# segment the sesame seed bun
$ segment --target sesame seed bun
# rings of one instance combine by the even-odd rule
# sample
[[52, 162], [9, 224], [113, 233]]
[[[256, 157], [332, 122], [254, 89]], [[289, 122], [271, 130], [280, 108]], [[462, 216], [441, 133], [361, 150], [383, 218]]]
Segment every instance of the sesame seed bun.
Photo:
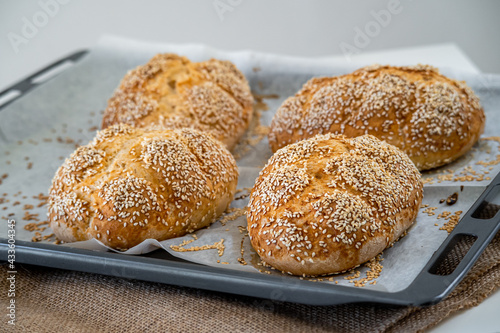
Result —
[[340, 272], [353, 268], [374, 257], [397, 240], [416, 218], [423, 196], [423, 186], [420, 174], [408, 156], [397, 148], [370, 135], [350, 139], [340, 135], [327, 134], [317, 136], [286, 146], [275, 153], [261, 172], [252, 190], [247, 215], [249, 236], [252, 245], [263, 261], [288, 274], [316, 276]]
[[465, 83], [447, 78], [439, 73], [437, 69], [428, 66], [396, 67], [376, 65], [360, 69], [350, 74], [336, 77], [312, 78], [296, 95], [285, 100], [273, 118], [269, 135], [270, 148], [274, 151], [286, 145], [318, 134], [333, 133], [354, 137], [366, 134], [371, 134], [403, 150], [421, 171], [444, 165], [458, 158], [472, 147], [484, 130], [485, 118], [484, 112], [476, 95]]
[[49, 191], [49, 216], [50, 226], [58, 238], [66, 242], [80, 241], [95, 238], [114, 249], [128, 249], [149, 238], [160, 240], [177, 237], [209, 225], [228, 207], [234, 195], [238, 178], [238, 171], [234, 158], [221, 143], [208, 135], [192, 129], [168, 130], [148, 130], [135, 128], [122, 124], [112, 126], [98, 133], [92, 142], [77, 149], [57, 171]]
[[253, 98], [247, 81], [243, 75], [231, 62], [212, 59], [204, 62], [194, 63], [183, 57], [173, 54], [157, 54], [147, 64], [140, 66], [126, 74], [118, 88], [108, 102], [102, 121], [102, 129], [114, 124], [123, 123], [138, 127], [156, 126], [168, 128], [177, 128], [190, 127], [210, 134], [215, 138], [225, 144], [230, 151], [236, 144], [248, 127], [252, 117], [253, 107]]

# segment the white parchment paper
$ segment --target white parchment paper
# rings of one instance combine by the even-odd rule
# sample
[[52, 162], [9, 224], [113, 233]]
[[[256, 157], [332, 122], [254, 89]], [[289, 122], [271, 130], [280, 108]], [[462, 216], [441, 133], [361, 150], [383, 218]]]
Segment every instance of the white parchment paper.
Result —
[[[270, 108], [262, 114], [261, 123], [268, 126], [275, 111], [286, 97], [294, 94], [312, 76], [329, 76], [345, 74], [370, 63], [346, 63], [325, 58], [296, 58], [256, 53], [251, 51], [233, 52], [220, 51], [201, 45], [171, 45], [148, 43], [107, 36], [79, 63], [0, 111], [0, 176], [7, 174], [0, 186], [0, 214], [3, 222], [0, 226], [0, 237], [7, 238], [7, 219], [16, 219], [16, 239], [29, 241], [35, 234], [24, 229], [25, 224], [35, 222], [23, 219], [26, 213], [25, 205], [34, 205], [28, 211], [41, 221], [46, 220], [46, 206], [36, 207], [40, 201], [34, 197], [41, 193], [46, 195], [55, 171], [74, 150], [76, 145], [89, 143], [100, 125], [102, 114], [108, 99], [127, 71], [146, 62], [157, 52], [174, 52], [186, 56], [196, 62], [214, 57], [232, 61], [245, 73], [255, 94], [279, 96], [263, 100]], [[500, 170], [500, 164], [494, 164], [500, 152], [498, 141], [482, 139], [469, 153], [452, 164], [425, 174], [424, 204], [436, 207], [434, 216], [421, 210], [416, 222], [407, 235], [383, 254], [383, 270], [375, 285], [367, 284], [365, 288], [394, 292], [408, 286], [447, 236], [447, 232], [439, 229], [447, 221], [436, 217], [444, 211], [465, 213]], [[196, 232], [197, 241], [190, 235], [160, 242], [150, 239], [123, 253], [137, 255], [161, 248], [182, 259], [207, 265], [246, 271], [265, 271], [269, 274], [282, 274], [273, 270], [260, 266], [258, 257], [245, 236], [246, 218], [242, 216], [224, 224], [216, 222], [210, 227]], [[484, 138], [500, 135], [500, 76], [465, 73], [457, 69], [441, 68], [442, 73], [456, 79], [465, 80], [479, 96], [486, 113], [487, 120]], [[251, 188], [259, 172], [272, 154], [265, 138], [238, 159], [240, 175], [238, 189]], [[216, 250], [185, 252], [174, 252], [170, 247], [192, 239], [184, 248], [214, 244], [223, 239], [225, 249], [221, 257]], [[110, 251], [95, 240], [62, 245], [104, 251]], [[439, 202], [455, 192], [459, 192], [459, 200], [453, 207]], [[335, 275], [333, 281], [320, 282], [353, 286], [343, 275]], [[244, 208], [249, 201], [245, 199], [233, 201], [232, 208]], [[367, 267], [360, 267], [361, 277], [366, 273]], [[51, 234], [51, 230], [46, 228], [41, 235]], [[241, 265], [242, 258], [248, 265]], [[487, 163], [477, 164], [480, 160]]]

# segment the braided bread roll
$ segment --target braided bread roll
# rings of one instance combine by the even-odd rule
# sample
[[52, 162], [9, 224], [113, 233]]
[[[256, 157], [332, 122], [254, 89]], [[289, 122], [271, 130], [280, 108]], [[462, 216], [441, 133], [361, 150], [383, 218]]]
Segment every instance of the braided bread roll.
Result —
[[296, 275], [322, 275], [346, 271], [374, 257], [398, 239], [415, 220], [423, 197], [423, 185], [420, 174], [408, 156], [397, 148], [369, 135], [350, 139], [340, 135], [327, 134], [317, 136], [286, 146], [275, 153], [261, 172], [252, 190], [247, 214], [249, 235], [252, 245], [263, 261], [284, 272]]
[[366, 134], [371, 134], [403, 150], [415, 164], [419, 170], [426, 170], [447, 164], [461, 156], [471, 148], [483, 132], [485, 123], [485, 115], [476, 95], [465, 83], [447, 78], [439, 73], [437, 69], [427, 66], [420, 65], [411, 67], [371, 66], [360, 69], [350, 74], [336, 77], [313, 78], [294, 96], [285, 100], [273, 118], [268, 139], [273, 152], [286, 145], [318, 134], [331, 133], [354, 137]]
[[111, 248], [124, 250], [134, 246], [149, 238], [160, 240], [181, 236], [209, 225], [229, 206], [236, 190], [238, 171], [234, 158], [221, 143], [210, 136], [192, 129], [172, 130], [148, 130], [135, 128], [122, 124], [112, 126], [100, 132], [90, 144], [78, 148], [57, 171], [49, 191], [49, 214], [50, 226], [58, 238], [66, 242], [80, 241], [95, 238]]
[[230, 62], [213, 59], [202, 62], [194, 63], [186, 58], [173, 54], [157, 54], [148, 63], [129, 72], [123, 79], [120, 85], [109, 101], [103, 117], [102, 129], [114, 124], [123, 123], [138, 127], [144, 127], [153, 126], [167, 128], [193, 128], [212, 135], [216, 139], [224, 143], [229, 150], [233, 148], [249, 126], [253, 111], [253, 98], [247, 80], [239, 70]]

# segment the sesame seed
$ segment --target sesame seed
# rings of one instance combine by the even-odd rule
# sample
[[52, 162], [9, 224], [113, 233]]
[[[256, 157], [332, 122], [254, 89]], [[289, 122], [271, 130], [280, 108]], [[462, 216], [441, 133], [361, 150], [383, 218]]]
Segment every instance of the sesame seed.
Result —
[[[223, 142], [230, 150], [248, 126], [252, 116], [254, 100], [247, 81], [241, 72], [229, 61], [211, 60], [192, 64], [187, 58], [171, 54], [158, 54], [146, 64], [131, 71], [126, 75], [110, 100], [104, 113], [103, 122], [104, 128], [113, 124], [124, 123], [138, 127], [157, 126], [167, 128], [191, 128], [210, 133], [213, 137]], [[197, 77], [187, 85], [186, 77]], [[182, 80], [184, 89], [178, 89], [178, 84]]]
[[[343, 134], [354, 137], [366, 134], [371, 134], [405, 151], [421, 171], [445, 164], [458, 157], [453, 145], [469, 147], [479, 138], [471, 129], [470, 124], [484, 124], [485, 120], [484, 112], [476, 95], [465, 83], [450, 79], [439, 74], [438, 70], [429, 66], [420, 65], [407, 67], [373, 66], [363, 68], [347, 75], [327, 78], [312, 78], [296, 95], [285, 100], [274, 116], [268, 138], [273, 151], [295, 141], [326, 133]], [[369, 124], [382, 123], [374, 128]], [[440, 152], [439, 157], [431, 153]]]
[[[367, 135], [351, 139], [331, 134], [318, 136], [286, 146], [275, 153], [261, 171], [250, 196], [247, 214], [249, 226], [248, 230], [253, 247], [265, 250], [258, 251], [264, 261], [268, 261], [281, 271], [296, 271], [287, 266], [280, 267], [280, 258], [270, 258], [272, 248], [287, 249], [287, 256], [298, 262], [307, 270], [312, 263], [317, 264], [328, 261], [333, 252], [361, 249], [371, 237], [380, 236], [388, 239], [388, 243], [395, 242], [393, 229], [401, 210], [421, 205], [423, 185], [420, 174], [408, 156], [393, 146], [372, 136]], [[360, 262], [352, 262], [352, 266], [360, 265]], [[336, 184], [333, 187], [326, 184]]]
[[[56, 173], [50, 190], [48, 214], [50, 220], [70, 228], [79, 228], [84, 225], [90, 226], [94, 218], [103, 221], [107, 236], [113, 229], [114, 237], [104, 237], [100, 240], [107, 245], [121, 249], [129, 244], [131, 232], [125, 229], [135, 228], [146, 229], [151, 225], [163, 237], [176, 237], [210, 224], [217, 218], [214, 202], [233, 195], [238, 177], [238, 171], [235, 160], [223, 145], [208, 136], [192, 129], [168, 130], [140, 129], [121, 124], [112, 126], [98, 133], [92, 142], [77, 149], [64, 163]], [[115, 224], [124, 228], [110, 229]], [[98, 227], [95, 222], [92, 230], [97, 231]], [[199, 212], [208, 211], [208, 216]], [[142, 241], [136, 237], [133, 242]], [[110, 141], [114, 147], [110, 148]]]

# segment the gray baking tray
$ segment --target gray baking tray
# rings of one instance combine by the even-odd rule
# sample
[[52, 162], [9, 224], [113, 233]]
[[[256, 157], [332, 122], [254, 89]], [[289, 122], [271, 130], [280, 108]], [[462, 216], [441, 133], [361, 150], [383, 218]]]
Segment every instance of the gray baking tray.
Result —
[[[403, 305], [430, 305], [438, 302], [451, 292], [470, 269], [485, 248], [500, 229], [500, 214], [496, 214], [500, 206], [500, 173], [490, 183], [450, 234], [442, 243], [411, 283], [405, 288], [396, 292], [391, 292], [321, 283], [284, 275], [271, 275], [254, 272], [232, 270], [222, 267], [212, 267], [185, 260], [172, 255], [165, 251], [159, 250], [138, 256], [133, 256], [110, 252], [95, 251], [43, 243], [15, 240], [15, 263], [20, 263], [87, 272], [217, 291], [282, 301], [316, 305], [330, 305], [359, 302], [370, 302]], [[67, 62], [76, 62], [85, 55], [87, 51], [81, 51], [60, 60], [0, 93], [1, 97], [15, 89], [18, 95], [0, 107], [4, 108], [18, 98], [22, 98], [26, 93], [40, 84], [37, 78]], [[0, 239], [0, 260], [6, 260], [9, 247], [7, 235], [1, 234]]]

